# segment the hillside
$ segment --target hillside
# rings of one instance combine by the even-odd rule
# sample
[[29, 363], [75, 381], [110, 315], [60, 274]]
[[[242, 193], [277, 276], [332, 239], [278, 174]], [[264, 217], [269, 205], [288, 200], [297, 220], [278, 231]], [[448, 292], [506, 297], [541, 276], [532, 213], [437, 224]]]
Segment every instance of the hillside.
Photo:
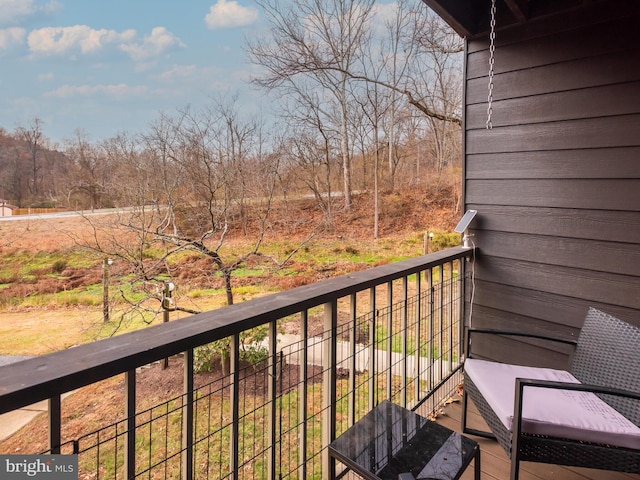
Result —
[[[0, 299], [6, 306], [0, 310], [0, 341], [3, 345], [2, 354], [39, 354], [73, 345], [75, 335], [86, 334], [91, 311], [100, 315], [100, 308], [76, 306], [72, 311], [52, 301], [38, 306], [10, 305], [9, 297], [45, 297], [56, 292], [87, 289], [102, 279], [101, 258], [89, 259], [84, 267], [63, 266], [58, 273], [52, 259], [76, 258], [78, 247], [72, 235], [92, 233], [82, 216], [44, 220], [0, 221], [0, 284]], [[439, 197], [434, 190], [416, 195], [389, 195], [384, 197], [380, 222], [381, 239], [372, 239], [371, 196], [357, 195], [353, 212], [335, 211], [334, 227], [319, 231], [307, 248], [303, 258], [293, 261], [288, 275], [256, 275], [239, 278], [237, 285], [259, 284], [263, 288], [284, 289], [375, 265], [361, 260], [365, 257], [377, 259], [377, 263], [385, 263], [399, 257], [422, 253], [422, 236], [426, 230], [446, 232], [451, 230], [458, 216], [453, 211], [452, 191], [443, 188]], [[63, 431], [64, 438], [76, 438], [105, 423], [105, 420], [123, 416], [124, 385], [121, 376], [88, 387], [64, 400]], [[142, 370], [138, 376], [139, 408], [153, 405], [163, 398], [179, 395], [182, 383], [182, 359], [171, 359], [169, 370], [163, 370], [156, 364]], [[269, 230], [269, 241], [275, 243], [305, 238], [321, 223], [322, 215], [309, 200], [288, 205], [287, 214], [277, 213]], [[47, 417], [43, 414], [0, 444], [0, 452], [36, 452], [46, 449]], [[200, 275], [211, 281], [203, 272], [203, 265], [191, 259], [189, 268], [183, 265], [181, 281], [196, 284]], [[203, 385], [220, 377], [219, 364], [215, 362], [213, 371], [197, 374], [196, 385]], [[237, 244], [248, 240], [236, 229], [230, 241]], [[43, 334], [46, 340], [33, 340]], [[311, 318], [310, 332], [314, 328]]]
[[[284, 250], [305, 243], [305, 258], [293, 255], [290, 267], [296, 272], [285, 279], [258, 275], [239, 280], [237, 284], [260, 284], [280, 289], [313, 282], [328, 275], [332, 276], [367, 267], [356, 259], [350, 263], [347, 259], [329, 269], [314, 267], [315, 262], [327, 262], [333, 251], [337, 260], [346, 252], [355, 257], [368, 254], [379, 263], [386, 263], [384, 258], [391, 259], [421, 253], [422, 236], [425, 230], [444, 232], [451, 231], [457, 219], [451, 189], [440, 187], [417, 194], [409, 192], [402, 195], [387, 195], [382, 198], [379, 230], [381, 238], [373, 239], [372, 197], [366, 194], [355, 195], [353, 211], [347, 212], [336, 206], [333, 215], [333, 225], [326, 225], [326, 219], [312, 200], [289, 202], [274, 210], [263, 244], [276, 257], [284, 257]], [[92, 236], [96, 220], [91, 224], [82, 216], [0, 222], [0, 257], [4, 263], [0, 270], [0, 307], [20, 304], [14, 300], [40, 295], [48, 295], [86, 288], [102, 281], [102, 257], [79, 247], [78, 239]], [[221, 279], [210, 276], [214, 266], [209, 259], [192, 255], [185, 257], [175, 269], [176, 279], [192, 288], [221, 288]], [[237, 225], [230, 233], [227, 243], [231, 246], [240, 246], [255, 241], [250, 232], [244, 234]], [[412, 236], [413, 250], [403, 251], [396, 239]], [[126, 275], [128, 266], [120, 263], [114, 265], [113, 275]], [[313, 250], [316, 246], [318, 251], [315, 257]]]

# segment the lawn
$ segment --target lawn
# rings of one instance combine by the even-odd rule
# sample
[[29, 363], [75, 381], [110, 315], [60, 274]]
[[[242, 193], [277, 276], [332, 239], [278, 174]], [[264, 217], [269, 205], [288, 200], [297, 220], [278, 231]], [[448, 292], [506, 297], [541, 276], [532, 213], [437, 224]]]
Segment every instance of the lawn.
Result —
[[[104, 323], [103, 306], [104, 291], [103, 256], [79, 246], [79, 239], [91, 238], [95, 232], [82, 216], [0, 222], [0, 355], [40, 355], [161, 322], [163, 315], [160, 300], [161, 285], [132, 283], [131, 265], [117, 258], [109, 268], [109, 322]], [[415, 211], [411, 220], [399, 218], [382, 219], [381, 228], [386, 233], [382, 238], [372, 239], [366, 206], [359, 212], [335, 214], [339, 232], [330, 230], [311, 236], [306, 232], [273, 231], [264, 239], [260, 251], [266, 256], [252, 258], [232, 274], [234, 302], [238, 303], [252, 298], [423, 254], [425, 230], [415, 229]], [[175, 284], [174, 305], [190, 311], [206, 311], [224, 306], [227, 300], [223, 282], [210, 260], [191, 253], [182, 253], [172, 264], [173, 278], [165, 278]], [[441, 228], [429, 227], [435, 234], [431, 250], [459, 244], [459, 235], [445, 233], [451, 226], [452, 213], [442, 210], [430, 223]], [[228, 237], [220, 252], [230, 259], [246, 251], [252, 239], [236, 234]], [[123, 296], [139, 303], [143, 309], [132, 310], [130, 305], [122, 301]], [[177, 310], [170, 313], [170, 320], [186, 317], [189, 313]], [[285, 260], [293, 250], [297, 251], [285, 265], [277, 265], [269, 259]], [[144, 255], [152, 258], [161, 254], [149, 249]], [[101, 223], [108, 219], [101, 216]]]

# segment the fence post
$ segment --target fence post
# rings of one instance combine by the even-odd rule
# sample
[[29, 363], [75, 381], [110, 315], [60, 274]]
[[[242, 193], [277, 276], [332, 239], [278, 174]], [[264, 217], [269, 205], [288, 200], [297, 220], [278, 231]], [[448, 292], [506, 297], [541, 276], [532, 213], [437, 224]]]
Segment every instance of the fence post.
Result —
[[454, 269], [454, 264], [453, 261], [448, 262], [449, 268], [449, 274], [447, 282], [447, 287], [449, 291], [449, 298], [447, 311], [448, 317], [448, 327], [447, 327], [449, 343], [448, 348], [449, 352], [448, 359], [448, 370], [449, 374], [453, 371], [454, 343], [454, 292], [455, 288]]
[[335, 460], [330, 457], [328, 449], [328, 445], [336, 438], [336, 400], [337, 396], [336, 365], [337, 307], [337, 300], [333, 300], [324, 304], [323, 363], [323, 390], [322, 453], [323, 478], [335, 479]]
[[49, 448], [52, 454], [60, 454], [61, 448], [61, 395], [56, 395], [49, 398], [48, 403], [49, 427]]
[[230, 378], [231, 382], [230, 398], [231, 420], [230, 451], [230, 470], [231, 474], [230, 478], [236, 480], [239, 478], [239, 435], [240, 427], [239, 422], [240, 415], [239, 400], [239, 362], [240, 338], [239, 334], [235, 334], [230, 337]]
[[418, 272], [416, 275], [416, 285], [415, 328], [415, 356], [413, 376], [414, 380], [414, 394], [415, 400], [413, 404], [414, 407], [420, 400], [421, 361], [421, 351], [422, 343], [421, 326], [422, 310], [423, 306], [422, 299], [422, 283], [421, 285], [422, 272]]
[[368, 409], [372, 410], [375, 406], [377, 402], [377, 388], [376, 371], [377, 367], [376, 362], [376, 340], [377, 318], [377, 309], [376, 288], [372, 286], [369, 291], [370, 293], [370, 299], [371, 321], [369, 329], [369, 368]]
[[458, 286], [459, 290], [458, 294], [459, 308], [459, 315], [460, 319], [459, 324], [459, 361], [460, 363], [464, 362], [465, 357], [468, 352], [465, 351], [465, 330], [467, 318], [466, 297], [467, 283], [466, 278], [467, 274], [466, 267], [466, 260], [462, 258], [458, 260], [459, 270], [459, 284]]
[[444, 377], [444, 342], [444, 300], [445, 294], [444, 263], [439, 265], [439, 273], [440, 271], [439, 280], [440, 282], [438, 290], [439, 302], [437, 319], [438, 317], [438, 363], [439, 367], [438, 378], [438, 382], [442, 381]]
[[190, 480], [194, 479], [193, 464], [194, 430], [194, 350], [189, 349], [184, 352], [183, 375], [184, 376], [183, 383], [183, 414], [182, 437], [182, 480]]
[[136, 380], [136, 370], [134, 369], [125, 373], [125, 415], [127, 424], [125, 438], [125, 470], [126, 478], [135, 478], [136, 470]]
[[348, 390], [349, 394], [348, 411], [348, 427], [354, 424], [356, 420], [356, 381], [357, 359], [357, 306], [357, 294], [352, 294], [350, 298], [350, 317], [349, 340], [350, 355], [349, 364], [349, 383]]
[[429, 296], [429, 305], [428, 328], [427, 327], [428, 334], [428, 381], [427, 385], [430, 392], [435, 383], [434, 379], [435, 375], [434, 369], [435, 365], [435, 354], [434, 350], [435, 344], [435, 328], [434, 324], [435, 304], [434, 269], [430, 268], [428, 271], [429, 278], [428, 282]]
[[393, 305], [393, 281], [389, 281], [387, 284], [387, 307], [386, 324], [387, 334], [385, 350], [386, 348], [386, 400], [392, 401], [393, 387], [393, 377], [392, 373], [393, 363], [392, 355], [393, 343], [393, 312], [394, 314]]
[[401, 340], [401, 404], [405, 409], [407, 406], [407, 378], [408, 368], [407, 364], [408, 344], [408, 302], [409, 298], [408, 291], [408, 277], [404, 276], [402, 280], [402, 289], [403, 297], [402, 302], [403, 304], [401, 316], [401, 324], [400, 328]]
[[275, 480], [277, 474], [276, 470], [282, 459], [278, 463], [276, 444], [278, 443], [278, 435], [282, 433], [277, 431], [277, 401], [278, 395], [277, 388], [278, 366], [277, 337], [277, 330], [276, 321], [269, 322], [269, 331], [268, 335], [269, 341], [269, 345], [268, 396], [268, 414], [267, 431], [269, 446], [268, 450], [267, 469], [267, 480]]
[[110, 274], [109, 270], [110, 266], [113, 262], [111, 258], [104, 258], [103, 263], [103, 322], [108, 323], [110, 319], [109, 310], [109, 292]]
[[300, 460], [299, 465], [299, 478], [303, 479], [307, 478], [307, 421], [308, 411], [307, 407], [308, 367], [308, 310], [302, 310], [300, 322], [301, 328], [300, 332], [302, 346], [299, 352], [299, 406], [300, 404], [299, 413], [299, 456]]

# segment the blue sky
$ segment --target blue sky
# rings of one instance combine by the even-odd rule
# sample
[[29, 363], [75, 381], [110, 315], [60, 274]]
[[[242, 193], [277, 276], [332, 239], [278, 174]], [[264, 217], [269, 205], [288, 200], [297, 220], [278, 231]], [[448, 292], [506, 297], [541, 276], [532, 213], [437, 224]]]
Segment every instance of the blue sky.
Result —
[[240, 93], [240, 103], [257, 107], [262, 96], [246, 84], [254, 67], [247, 63], [242, 47], [243, 38], [261, 28], [259, 12], [250, 0], [0, 0], [0, 126], [11, 132], [18, 125], [28, 125], [35, 116], [44, 121], [43, 132], [55, 143], [71, 137], [76, 129], [83, 129], [93, 141], [108, 138], [121, 131], [140, 132], [163, 111], [170, 113], [189, 104], [197, 106], [219, 96]]

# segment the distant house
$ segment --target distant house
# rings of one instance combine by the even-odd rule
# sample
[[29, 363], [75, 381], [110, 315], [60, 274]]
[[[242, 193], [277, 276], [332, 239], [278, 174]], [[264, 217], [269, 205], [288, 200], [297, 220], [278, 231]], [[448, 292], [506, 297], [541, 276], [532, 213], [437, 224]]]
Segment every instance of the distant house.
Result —
[[8, 216], [12, 216], [14, 211], [19, 207], [7, 203], [6, 200], [0, 199], [0, 217]]

